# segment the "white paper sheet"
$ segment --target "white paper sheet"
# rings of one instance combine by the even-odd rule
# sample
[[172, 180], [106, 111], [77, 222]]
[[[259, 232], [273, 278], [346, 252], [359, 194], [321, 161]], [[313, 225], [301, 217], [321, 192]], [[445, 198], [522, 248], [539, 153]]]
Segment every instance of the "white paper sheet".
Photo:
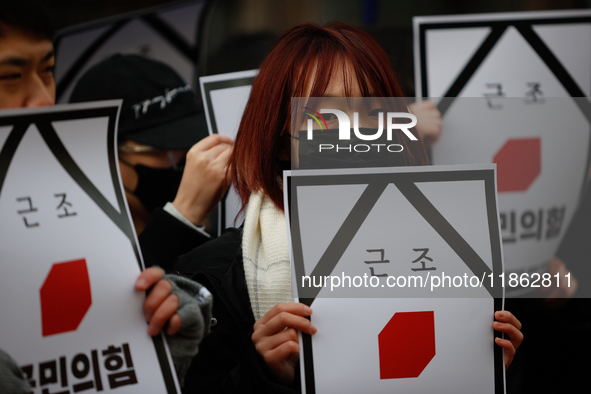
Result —
[[0, 246], [0, 344], [18, 363], [30, 379], [35, 393], [90, 389], [98, 391], [123, 393], [148, 392], [176, 393], [181, 392], [162, 337], [149, 337], [143, 313], [144, 293], [135, 291], [134, 285], [143, 263], [120, 181], [116, 155], [116, 128], [120, 101], [103, 102], [0, 112], [0, 231], [2, 242]]
[[312, 337], [301, 335], [300, 356], [303, 390], [307, 393], [362, 392], [456, 393], [461, 392], [504, 393], [504, 371], [501, 349], [495, 345], [492, 324], [494, 311], [502, 307], [503, 290], [500, 275], [503, 271], [501, 243], [497, 217], [494, 169], [492, 165], [474, 166], [444, 166], [338, 170], [298, 170], [284, 173], [284, 193], [292, 260], [292, 274], [295, 298], [310, 305], [313, 310], [311, 322], [319, 330]]

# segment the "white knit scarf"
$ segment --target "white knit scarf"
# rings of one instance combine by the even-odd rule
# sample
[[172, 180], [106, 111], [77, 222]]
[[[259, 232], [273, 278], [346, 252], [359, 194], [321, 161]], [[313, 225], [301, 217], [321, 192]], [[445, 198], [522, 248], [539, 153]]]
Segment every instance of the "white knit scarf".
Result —
[[276, 207], [272, 201], [265, 195], [261, 193], [253, 193], [249, 200], [244, 222], [242, 244], [244, 271], [252, 309], [255, 319], [258, 320], [275, 305], [282, 302], [294, 302], [291, 293], [291, 276], [290, 259], [288, 247], [286, 223], [284, 213]]

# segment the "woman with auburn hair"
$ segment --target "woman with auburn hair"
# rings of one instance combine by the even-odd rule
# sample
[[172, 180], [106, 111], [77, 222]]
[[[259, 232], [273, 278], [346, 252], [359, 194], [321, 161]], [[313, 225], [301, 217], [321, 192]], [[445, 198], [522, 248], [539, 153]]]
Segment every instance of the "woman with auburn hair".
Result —
[[[247, 203], [253, 191], [262, 190], [278, 208], [283, 209], [283, 192], [276, 180], [282, 177], [282, 171], [291, 167], [284, 165], [290, 156], [288, 151], [290, 136], [291, 97], [403, 97], [403, 93], [393, 72], [386, 54], [373, 38], [366, 32], [343, 23], [335, 23], [322, 27], [307, 22], [288, 30], [278, 41], [261, 65], [250, 95], [235, 142], [241, 149], [235, 150], [232, 158], [233, 178], [243, 204]], [[424, 165], [429, 163], [422, 143], [408, 145], [405, 140], [399, 139], [398, 143], [405, 145], [406, 165]], [[287, 152], [287, 156], [272, 155], [268, 152]], [[407, 108], [401, 108], [405, 113]]]
[[[291, 97], [401, 97], [402, 93], [385, 53], [370, 35], [363, 31], [342, 23], [333, 23], [322, 27], [307, 23], [288, 29], [277, 42], [261, 65], [240, 125], [231, 160], [234, 182], [245, 207], [245, 221], [242, 229], [229, 229], [220, 237], [179, 258], [175, 265], [175, 271], [186, 274], [207, 287], [214, 296], [213, 316], [210, 335], [205, 338], [185, 377], [185, 392], [241, 392], [266, 393], [299, 392], [298, 361], [299, 352], [298, 331], [314, 336], [316, 329], [308, 318], [313, 312], [307, 305], [294, 302], [291, 293], [291, 270], [283, 203], [282, 170], [290, 169], [291, 151], [298, 148], [298, 138], [291, 134]], [[504, 348], [508, 366], [521, 342], [520, 323], [508, 312], [496, 312], [494, 328], [507, 334], [511, 340], [497, 339], [497, 343]], [[428, 161], [421, 141], [410, 143], [400, 136], [395, 136], [395, 142], [404, 146], [404, 165], [426, 165]]]

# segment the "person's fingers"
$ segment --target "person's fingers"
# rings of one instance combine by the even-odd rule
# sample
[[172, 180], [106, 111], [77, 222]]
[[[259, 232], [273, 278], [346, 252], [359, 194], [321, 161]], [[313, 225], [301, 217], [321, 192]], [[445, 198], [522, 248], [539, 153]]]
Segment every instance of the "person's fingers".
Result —
[[229, 144], [233, 144], [233, 141], [229, 137], [218, 134], [213, 134], [204, 138], [191, 147], [190, 151], [204, 151], [209, 149], [214, 146], [222, 143]]
[[228, 174], [229, 176], [229, 170], [228, 172], [231, 157], [233, 149], [234, 148], [230, 147], [219, 154], [214, 160], [213, 166], [221, 171], [224, 171], [224, 176], [229, 182]]
[[422, 101], [416, 102], [409, 105], [408, 107], [411, 113], [415, 114], [423, 112], [423, 113], [436, 111], [439, 112], [436, 105], [432, 101], [428, 100], [424, 100]]
[[299, 355], [299, 344], [293, 341], [289, 341], [282, 344], [274, 349], [268, 351], [261, 355], [270, 371], [279, 382], [288, 385], [293, 383], [294, 379], [295, 364]]
[[505, 310], [501, 310], [503, 311], [499, 311], [495, 312], [495, 319], [499, 321], [500, 322], [509, 323], [516, 327], [519, 330], [521, 330], [522, 326], [521, 322], [510, 312]]
[[168, 335], [174, 335], [180, 331], [182, 323], [179, 313], [175, 313], [170, 319], [168, 323], [168, 326], [166, 331]]
[[178, 308], [179, 304], [178, 296], [174, 294], [169, 294], [169, 296], [161, 303], [153, 314], [149, 321], [148, 330], [149, 335], [153, 336], [158, 334], [164, 326], [175, 314]]
[[220, 143], [202, 152], [205, 155], [204, 158], [205, 159], [212, 161], [216, 159], [221, 153], [227, 150], [232, 148], [232, 145], [225, 143]]
[[296, 329], [310, 335], [315, 334], [317, 330], [306, 317], [295, 315], [289, 312], [281, 312], [273, 317], [271, 320], [255, 329], [253, 336], [256, 334], [258, 338], [266, 337], [277, 334], [282, 331], [287, 327]]
[[221, 162], [227, 162], [233, 150], [233, 145], [224, 144], [219, 146], [222, 148], [215, 158], [216, 161]]
[[508, 311], [498, 311], [494, 314], [497, 321], [493, 322], [493, 328], [498, 331], [506, 334], [515, 351], [519, 347], [522, 342], [524, 337], [521, 331], [522, 326], [518, 319], [514, 315]]
[[208, 150], [188, 152], [187, 157], [187, 162], [186, 167], [203, 168], [210, 168], [220, 162], [220, 156], [223, 156], [229, 149], [231, 153], [232, 146], [228, 144], [224, 143], [213, 146]]
[[277, 334], [288, 328], [299, 330], [312, 336], [317, 330], [306, 317], [311, 315], [312, 311], [308, 306], [300, 303], [283, 303], [275, 306], [270, 310], [260, 319], [254, 325], [254, 331], [252, 335], [252, 339], [255, 344], [266, 340], [266, 338]]
[[[231, 162], [229, 158], [228, 159], [228, 164], [227, 162], [225, 177], [226, 175], [226, 182], [229, 187], [229, 185], [233, 176], [233, 170]], [[231, 151], [230, 154], [231, 156]]]
[[509, 367], [515, 355], [516, 351], [516, 350], [512, 343], [508, 340], [497, 337], [496, 339], [495, 337], [495, 343], [500, 346], [504, 349], [505, 363], [505, 368]]
[[291, 341], [297, 343], [299, 343], [298, 335], [296, 330], [292, 328], [288, 328], [288, 329], [271, 336], [263, 338], [262, 340], [257, 342], [253, 340], [256, 349], [259, 354], [263, 354], [267, 351], [271, 350], [281, 345], [282, 343]]
[[271, 367], [283, 364], [284, 360], [289, 359], [293, 360], [298, 357], [299, 353], [299, 343], [292, 341], [288, 341], [273, 349], [268, 351], [262, 355], [267, 365], [270, 365]]
[[136, 281], [135, 286], [136, 290], [143, 291], [148, 289], [162, 278], [164, 274], [161, 268], [154, 267], [150, 267], [141, 272]]
[[299, 347], [297, 335], [297, 329], [308, 333], [311, 335], [315, 333], [316, 329], [306, 317], [311, 315], [312, 309], [305, 305], [300, 303], [283, 303], [277, 305], [270, 310], [260, 319], [254, 324], [254, 331], [251, 338], [258, 352], [263, 358], [266, 364], [275, 376], [281, 381], [288, 383], [293, 382], [294, 374], [294, 360], [296, 360], [299, 354]]
[[523, 339], [523, 335], [514, 325], [507, 323], [502, 323], [497, 321], [492, 324], [495, 330], [505, 333], [510, 338], [508, 339], [512, 342], [516, 349], [519, 347]]
[[427, 100], [423, 100], [422, 102], [425, 106], [427, 108], [433, 109], [433, 110], [437, 109], [437, 107], [433, 101]]
[[144, 301], [144, 313], [147, 321], [150, 321], [158, 308], [171, 293], [172, 289], [171, 283], [166, 280], [160, 280], [154, 285]]
[[308, 306], [302, 303], [289, 302], [287, 303], [280, 303], [276, 305], [272, 308], [262, 317], [255, 324], [259, 323], [264, 324], [266, 323], [275, 316], [282, 312], [288, 312], [295, 315], [304, 316], [310, 316], [312, 313], [312, 309]]

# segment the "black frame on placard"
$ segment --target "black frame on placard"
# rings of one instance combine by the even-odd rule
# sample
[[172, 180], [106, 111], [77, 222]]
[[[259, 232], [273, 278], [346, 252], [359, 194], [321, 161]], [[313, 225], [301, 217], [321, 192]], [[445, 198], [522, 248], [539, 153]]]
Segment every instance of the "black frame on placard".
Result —
[[[490, 169], [443, 171], [431, 171], [427, 166], [423, 172], [403, 172], [352, 174], [308, 175], [287, 176], [287, 190], [294, 270], [297, 278], [306, 275], [304, 267], [297, 196], [297, 188], [316, 185], [368, 185], [352, 209], [315, 267], [309, 276], [329, 276], [365, 219], [387, 186], [391, 184], [395, 185], [413, 206], [458, 255], [475, 276], [479, 276], [493, 274], [493, 285], [483, 284], [494, 300], [493, 315], [496, 310], [502, 310], [503, 296], [501, 280], [498, 274], [502, 272], [502, 253], [496, 199], [496, 184], [494, 170]], [[437, 181], [442, 182], [467, 181], [484, 180], [487, 213], [492, 259], [492, 271], [481, 258], [417, 187], [415, 183]], [[306, 393], [315, 394], [314, 362], [312, 336], [302, 333], [302, 345], [304, 366], [303, 370]], [[502, 349], [496, 345], [494, 350], [495, 382], [495, 394], [504, 394], [504, 363]], [[301, 303], [311, 306], [316, 297], [298, 298]], [[301, 281], [295, 280], [300, 295]], [[495, 337], [500, 337], [501, 333], [495, 332]]]

